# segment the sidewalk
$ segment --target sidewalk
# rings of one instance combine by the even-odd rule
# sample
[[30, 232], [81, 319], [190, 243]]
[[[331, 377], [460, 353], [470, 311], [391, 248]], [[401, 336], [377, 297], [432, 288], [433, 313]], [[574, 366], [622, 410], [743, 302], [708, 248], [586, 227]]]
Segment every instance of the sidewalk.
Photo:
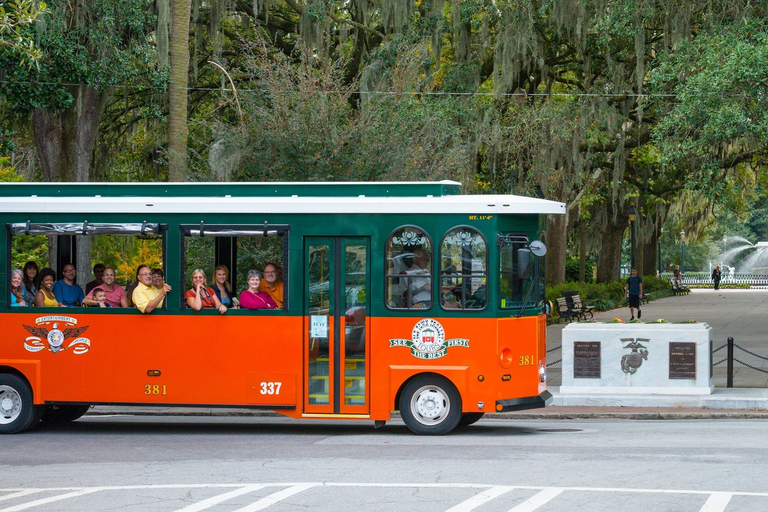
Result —
[[[714, 366], [715, 391], [710, 395], [692, 396], [636, 395], [631, 396], [581, 395], [560, 395], [559, 388], [561, 381], [561, 363], [548, 366], [548, 387], [553, 396], [553, 405], [543, 409], [501, 414], [490, 413], [485, 417], [515, 419], [559, 418], [564, 419], [613, 418], [644, 419], [737, 418], [768, 418], [768, 374], [734, 362], [734, 389], [726, 389], [726, 362]], [[693, 289], [690, 295], [670, 297], [652, 302], [642, 308], [642, 321], [649, 321], [661, 318], [671, 322], [691, 320], [709, 324], [713, 330], [715, 350], [724, 345], [729, 336], [734, 338], [735, 344], [760, 356], [768, 357], [768, 290], [731, 290]], [[224, 408], [96, 406], [89, 411], [88, 415], [165, 415], [188, 416], [280, 416], [270, 411], [233, 408]], [[560, 348], [563, 328], [568, 324], [563, 323], [547, 326], [548, 361], [563, 359]], [[768, 362], [735, 348], [735, 358], [756, 368], [768, 371]], [[607, 321], [617, 317], [629, 321], [628, 307], [595, 314], [597, 321]], [[724, 347], [713, 355], [716, 363], [727, 356]]]

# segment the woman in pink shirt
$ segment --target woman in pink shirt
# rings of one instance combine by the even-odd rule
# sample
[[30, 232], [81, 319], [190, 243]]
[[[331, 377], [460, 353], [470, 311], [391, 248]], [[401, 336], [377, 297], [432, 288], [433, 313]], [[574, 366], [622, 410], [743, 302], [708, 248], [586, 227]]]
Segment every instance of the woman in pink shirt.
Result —
[[277, 309], [277, 305], [273, 299], [265, 292], [259, 292], [258, 290], [261, 279], [261, 273], [257, 270], [250, 270], [247, 275], [248, 289], [244, 290], [240, 295], [240, 307], [247, 309]]

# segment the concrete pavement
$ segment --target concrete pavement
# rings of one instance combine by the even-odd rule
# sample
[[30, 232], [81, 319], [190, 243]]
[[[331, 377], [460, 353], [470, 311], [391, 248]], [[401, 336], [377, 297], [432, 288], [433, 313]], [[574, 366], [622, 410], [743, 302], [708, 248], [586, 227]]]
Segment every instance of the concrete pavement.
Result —
[[[726, 358], [726, 348], [717, 349], [725, 344], [728, 336], [733, 337], [736, 345], [746, 350], [735, 348], [735, 358], [743, 362], [736, 362], [734, 368], [734, 388], [726, 389], [726, 362], [716, 364], [714, 371], [715, 391], [710, 395], [692, 397], [649, 395], [626, 397], [596, 395], [577, 397], [561, 395], [558, 390], [561, 383], [560, 362], [548, 366], [548, 386], [554, 396], [553, 405], [544, 409], [504, 414], [489, 413], [488, 417], [529, 418], [608, 418], [677, 419], [707, 417], [751, 417], [768, 418], [768, 372], [768, 361], [758, 356], [768, 357], [768, 290], [730, 290], [694, 289], [690, 294], [657, 300], [643, 306], [642, 321], [649, 321], [661, 318], [671, 322], [693, 320], [710, 325], [713, 329], [715, 354], [713, 358], [716, 363]], [[90, 410], [89, 415], [118, 415], [129, 414], [152, 415], [244, 416], [276, 415], [271, 412], [232, 408], [216, 408], [96, 406]], [[547, 333], [548, 360], [553, 362], [562, 359], [560, 347], [562, 332], [567, 323], [549, 325]], [[606, 321], [617, 317], [629, 321], [628, 307], [595, 314], [597, 321]]]

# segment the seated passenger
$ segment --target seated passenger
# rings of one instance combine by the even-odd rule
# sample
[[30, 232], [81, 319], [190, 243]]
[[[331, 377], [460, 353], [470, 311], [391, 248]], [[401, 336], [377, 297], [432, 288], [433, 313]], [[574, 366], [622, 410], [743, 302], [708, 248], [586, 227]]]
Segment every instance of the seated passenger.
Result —
[[192, 282], [193, 288], [187, 291], [185, 295], [187, 306], [198, 312], [204, 308], [216, 308], [222, 314], [226, 313], [227, 309], [219, 300], [212, 288], [206, 286], [206, 278], [204, 272], [200, 269], [195, 269], [192, 274]]
[[412, 308], [430, 308], [432, 295], [432, 283], [430, 275], [430, 255], [424, 248], [418, 248], [413, 253], [413, 264], [411, 268], [405, 272], [407, 275], [414, 276], [409, 279], [408, 290], [408, 306]]
[[33, 261], [27, 261], [23, 268], [24, 300], [29, 305], [34, 305], [39, 283], [37, 279], [39, 270], [38, 265]]
[[63, 278], [55, 283], [52, 290], [57, 300], [62, 307], [76, 307], [82, 304], [85, 295], [81, 287], [75, 283], [76, 271], [74, 264], [69, 263], [64, 265], [62, 273]]
[[41, 270], [40, 275], [40, 288], [36, 294], [35, 301], [36, 306], [45, 307], [59, 307], [60, 305], [55, 296], [52, 290], [55, 280], [55, 272], [51, 269], [46, 267]]
[[106, 308], [112, 308], [113, 306], [106, 302], [106, 294], [105, 290], [99, 287], [97, 287], [92, 290], [92, 298], [99, 307]]
[[283, 283], [277, 268], [274, 264], [268, 263], [264, 268], [264, 279], [260, 281], [259, 291], [267, 293], [274, 301], [278, 308], [283, 308]]
[[11, 272], [11, 307], [25, 307], [29, 305], [24, 299], [23, 274], [22, 269], [13, 269]]
[[162, 288], [155, 288], [152, 283], [151, 271], [147, 265], [140, 265], [137, 270], [137, 277], [139, 281], [133, 292], [132, 301], [137, 308], [143, 313], [150, 313], [158, 307], [162, 307], [164, 299], [167, 293], [171, 291], [171, 287], [165, 283]]
[[152, 283], [154, 287], [158, 289], [162, 288], [165, 283], [164, 278], [164, 274], [163, 270], [159, 268], [156, 268], [151, 270]]
[[105, 271], [105, 265], [102, 263], [97, 263], [93, 268], [93, 272], [95, 279], [87, 283], [85, 287], [85, 291], [86, 295], [97, 286], [103, 285], [103, 275]]
[[259, 291], [261, 280], [261, 273], [257, 270], [249, 270], [247, 277], [248, 289], [244, 290], [240, 295], [240, 307], [247, 309], [277, 309], [278, 307], [276, 303], [268, 293], [263, 291]]
[[212, 287], [220, 302], [227, 307], [232, 307], [232, 300], [229, 282], [228, 280], [229, 276], [228, 266], [224, 265], [217, 265], [214, 270], [214, 282]]
[[102, 289], [105, 293], [105, 302], [108, 307], [128, 307], [129, 303], [124, 289], [115, 283], [116, 273], [114, 269], [110, 267], [106, 267], [102, 275], [103, 280], [103, 284], [96, 287], [87, 294], [82, 303], [88, 306], [101, 306], [96, 299], [94, 291]]

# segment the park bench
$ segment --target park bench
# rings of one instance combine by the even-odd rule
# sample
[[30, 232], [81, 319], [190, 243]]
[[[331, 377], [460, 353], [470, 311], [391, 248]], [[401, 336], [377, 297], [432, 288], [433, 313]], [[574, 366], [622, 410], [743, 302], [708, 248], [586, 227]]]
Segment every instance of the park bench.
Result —
[[586, 320], [587, 313], [590, 317], [590, 318], [594, 318], [594, 311], [595, 307], [591, 305], [585, 305], [581, 299], [579, 294], [571, 295], [571, 307], [578, 315]]
[[561, 320], [571, 321], [579, 318], [579, 315], [572, 307], [568, 302], [565, 297], [557, 298], [558, 312]]
[[679, 295], [686, 294], [690, 293], [690, 289], [684, 285], [680, 282], [674, 279], [670, 279], [673, 295]]

